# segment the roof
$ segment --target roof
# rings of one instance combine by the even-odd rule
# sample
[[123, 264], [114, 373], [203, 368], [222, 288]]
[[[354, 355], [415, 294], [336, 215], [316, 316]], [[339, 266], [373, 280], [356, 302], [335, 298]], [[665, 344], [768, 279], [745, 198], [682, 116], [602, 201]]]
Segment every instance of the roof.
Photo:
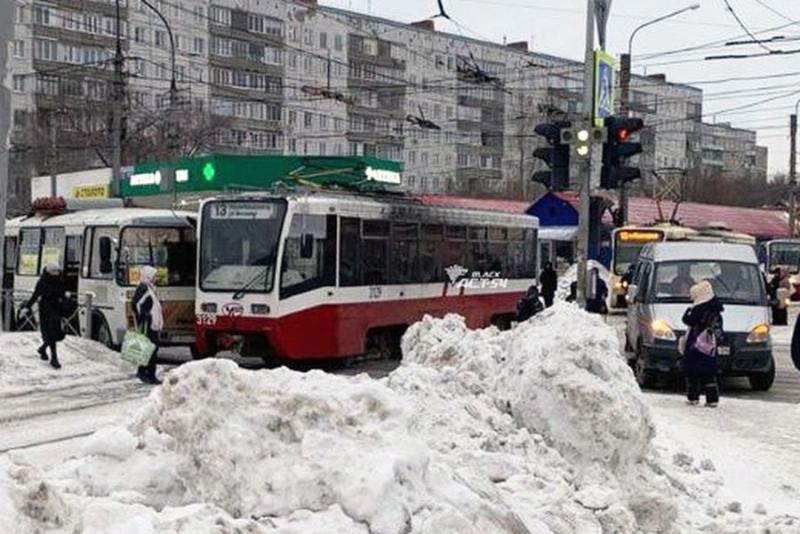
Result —
[[[748, 234], [757, 238], [789, 237], [787, 215], [782, 211], [687, 202], [680, 204], [676, 217], [685, 226], [692, 228], [699, 229], [707, 227], [710, 222], [722, 222], [733, 231]], [[652, 224], [658, 217], [658, 207], [654, 200], [642, 197], [634, 197], [629, 199], [628, 220], [629, 224], [638, 225]], [[674, 203], [665, 201], [661, 205], [662, 212], [666, 217], [671, 213], [674, 207]]]
[[191, 217], [196, 217], [197, 213], [181, 212], [169, 210], [138, 208], [112, 208], [109, 209], [83, 210], [45, 217], [27, 217], [13, 220], [14, 226], [24, 227], [33, 226], [68, 226], [138, 224], [146, 223], [151, 224], [173, 224], [177, 222], [183, 225], [188, 225], [185, 219]]
[[508, 213], [525, 214], [531, 206], [531, 202], [501, 199], [461, 197], [438, 195], [418, 195], [413, 197], [426, 206], [469, 209], [476, 209], [490, 211], [496, 211]]
[[574, 208], [576, 212], [580, 212], [580, 203], [579, 198], [577, 194], [572, 192], [555, 192], [550, 194], [554, 195], [553, 196], [570, 204]]
[[662, 242], [651, 245], [643, 252], [643, 256], [650, 257], [655, 261], [708, 260], [733, 261], [740, 262], [757, 263], [756, 255], [752, 246], [737, 244], [701, 242]]

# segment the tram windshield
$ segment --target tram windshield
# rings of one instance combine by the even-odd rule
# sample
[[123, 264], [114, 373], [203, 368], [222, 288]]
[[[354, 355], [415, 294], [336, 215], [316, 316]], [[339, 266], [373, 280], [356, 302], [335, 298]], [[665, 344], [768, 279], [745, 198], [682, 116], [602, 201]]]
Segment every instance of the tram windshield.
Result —
[[800, 242], [795, 243], [789, 242], [773, 242], [769, 247], [769, 266], [770, 270], [777, 268], [784, 270], [791, 274], [797, 274], [800, 270]]
[[205, 205], [202, 215], [200, 254], [200, 288], [207, 291], [234, 291], [271, 292], [274, 285], [274, 272], [281, 229], [286, 210], [286, 203], [282, 200], [266, 200], [262, 201], [213, 201]]

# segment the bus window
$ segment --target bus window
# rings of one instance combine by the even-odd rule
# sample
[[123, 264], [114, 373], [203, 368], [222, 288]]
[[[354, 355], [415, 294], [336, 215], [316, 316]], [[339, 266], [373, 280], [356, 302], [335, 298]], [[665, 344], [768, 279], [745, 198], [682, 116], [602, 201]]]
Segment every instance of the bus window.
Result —
[[361, 284], [361, 223], [360, 219], [343, 217], [340, 221], [340, 233], [341, 237], [340, 254], [340, 270], [339, 275], [340, 285], [343, 287], [357, 286]]
[[13, 288], [13, 275], [16, 263], [16, 250], [17, 238], [15, 237], [9, 236], [5, 238], [4, 249], [4, 262], [3, 285], [3, 289], [9, 289]]
[[41, 240], [42, 233], [40, 228], [28, 228], [20, 230], [18, 258], [17, 259], [17, 275], [35, 276], [39, 274], [40, 262]]
[[68, 236], [66, 239], [66, 255], [64, 269], [66, 291], [76, 292], [78, 288], [78, 278], [80, 270], [81, 236]]
[[195, 282], [196, 239], [193, 231], [189, 228], [167, 227], [129, 227], [123, 229], [120, 238], [120, 250], [118, 280], [121, 285], [135, 285], [139, 283], [141, 268], [146, 265], [155, 267], [158, 274], [158, 284], [165, 286], [193, 286]]
[[64, 269], [65, 241], [65, 230], [62, 228], [43, 228], [43, 244], [41, 254], [41, 268], [45, 267], [50, 264], [54, 264]]
[[[286, 239], [281, 269], [280, 296], [284, 298], [317, 288], [327, 286], [333, 286], [335, 282], [336, 244], [336, 216], [295, 214], [292, 219], [288, 235]], [[311, 257], [304, 257], [301, 253], [301, 243], [304, 235], [313, 235], [314, 243]]]
[[100, 242], [103, 237], [111, 239], [112, 243], [116, 243], [119, 231], [114, 227], [95, 227], [91, 233], [91, 256], [89, 264], [89, 277], [96, 279], [113, 279], [114, 270], [112, 268], [108, 273], [103, 267], [100, 255]]

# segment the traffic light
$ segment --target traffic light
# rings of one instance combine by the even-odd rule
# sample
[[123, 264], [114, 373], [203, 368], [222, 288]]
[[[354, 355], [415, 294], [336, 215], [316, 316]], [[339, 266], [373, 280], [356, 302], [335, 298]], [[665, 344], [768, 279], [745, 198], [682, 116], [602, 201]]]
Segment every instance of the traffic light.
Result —
[[556, 121], [537, 125], [534, 130], [536, 134], [544, 136], [550, 146], [538, 148], [533, 153], [534, 157], [545, 162], [551, 170], [535, 172], [532, 177], [533, 181], [543, 184], [551, 191], [562, 191], [569, 188], [570, 145], [566, 144], [570, 139], [564, 139], [563, 135], [570, 131], [570, 121]]
[[627, 159], [642, 152], [642, 145], [638, 142], [629, 141], [630, 136], [643, 128], [643, 121], [638, 118], [628, 118], [611, 116], [605, 119], [605, 125], [607, 129], [607, 140], [603, 146], [603, 164], [601, 172], [601, 189], [616, 189], [622, 184], [640, 178], [642, 174], [638, 168], [625, 165]]

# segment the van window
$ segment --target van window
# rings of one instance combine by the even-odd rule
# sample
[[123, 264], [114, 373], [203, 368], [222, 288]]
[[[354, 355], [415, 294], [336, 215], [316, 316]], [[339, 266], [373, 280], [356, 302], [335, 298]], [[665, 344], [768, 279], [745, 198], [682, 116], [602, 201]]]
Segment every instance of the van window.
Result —
[[639, 268], [637, 270], [637, 292], [636, 296], [638, 300], [643, 301], [648, 292], [648, 289], [652, 267], [652, 263], [641, 263]]
[[727, 261], [701, 260], [661, 262], [655, 268], [654, 282], [650, 295], [650, 302], [671, 303], [690, 303], [690, 288], [699, 281], [708, 280], [712, 285], [716, 296], [723, 304], [762, 305], [766, 303], [760, 270], [755, 264]]

